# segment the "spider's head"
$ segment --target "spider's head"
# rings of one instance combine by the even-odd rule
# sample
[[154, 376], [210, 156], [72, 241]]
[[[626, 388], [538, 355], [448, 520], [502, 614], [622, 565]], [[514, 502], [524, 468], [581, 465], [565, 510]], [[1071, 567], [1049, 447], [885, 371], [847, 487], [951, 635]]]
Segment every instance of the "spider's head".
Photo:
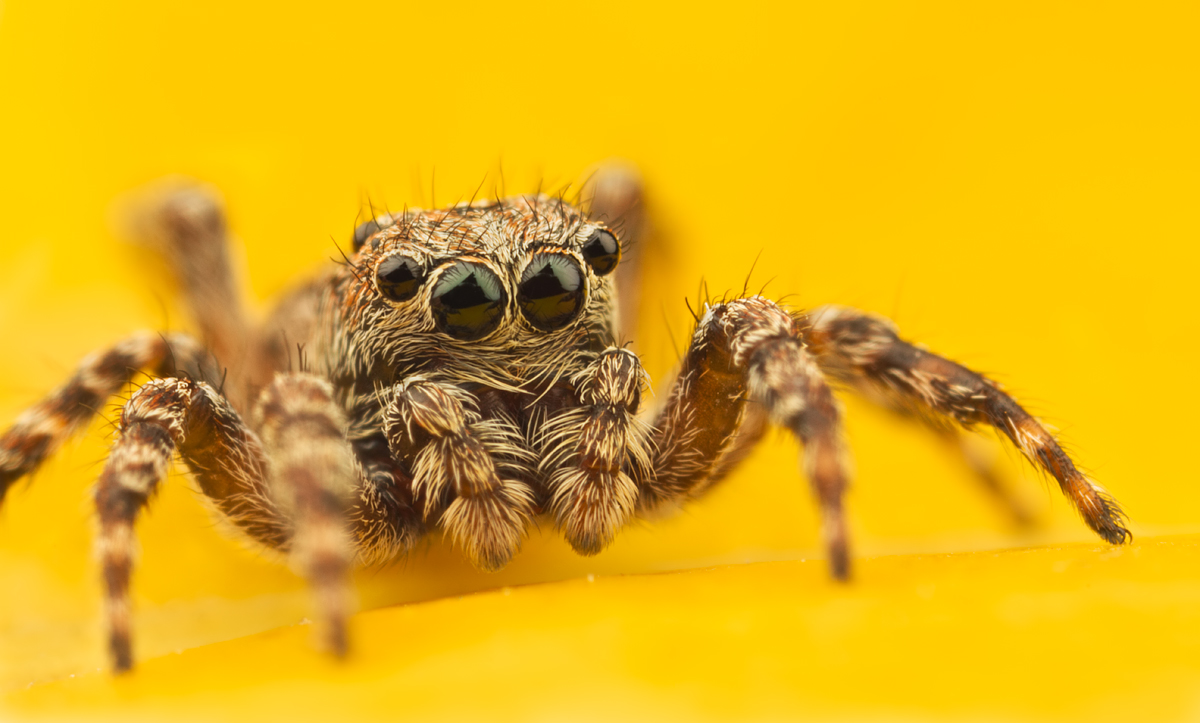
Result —
[[343, 304], [343, 321], [359, 346], [369, 347], [371, 355], [409, 369], [416, 363], [441, 369], [472, 364], [507, 369], [508, 384], [515, 380], [513, 369], [520, 369], [519, 377], [530, 377], [570, 361], [576, 353], [602, 348], [612, 343], [613, 273], [620, 258], [620, 244], [609, 228], [588, 220], [580, 210], [554, 197], [522, 196], [491, 202], [478, 202], [435, 211], [411, 210], [396, 216], [384, 216], [362, 225], [355, 235], [354, 280]]

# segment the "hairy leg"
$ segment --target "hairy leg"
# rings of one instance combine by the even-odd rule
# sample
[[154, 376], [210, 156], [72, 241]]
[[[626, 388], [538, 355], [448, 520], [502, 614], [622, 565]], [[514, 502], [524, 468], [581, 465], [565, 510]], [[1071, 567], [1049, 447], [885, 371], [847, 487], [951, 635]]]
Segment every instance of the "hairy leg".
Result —
[[[1033, 527], [1037, 521], [1035, 511], [1013, 486], [1001, 462], [1002, 455], [978, 434], [940, 424], [928, 425], [946, 448], [949, 454], [960, 459], [979, 486], [1005, 514], [1012, 523], [1019, 527]], [[929, 420], [924, 415], [921, 420]], [[911, 415], [904, 415], [911, 419]]]
[[0, 438], [0, 504], [9, 486], [32, 472], [68, 438], [88, 423], [99, 411], [108, 399], [120, 391], [141, 370], [149, 370], [154, 377], [184, 373], [194, 378], [211, 381], [218, 372], [203, 347], [186, 335], [143, 332], [133, 335], [107, 349], [90, 355], [81, 361], [73, 375], [58, 388], [24, 412]]
[[1090, 528], [1113, 545], [1129, 541], [1132, 536], [1125, 526], [1123, 510], [1109, 494], [1081, 473], [1051, 433], [993, 382], [967, 368], [901, 340], [892, 324], [887, 320], [843, 307], [824, 307], [808, 314], [806, 339], [817, 354], [823, 370], [851, 384], [865, 384], [898, 406], [919, 414], [951, 420], [968, 429], [980, 423], [994, 427], [1010, 439], [1034, 465], [1050, 474], [1081, 514]]
[[267, 544], [280, 544], [287, 539], [287, 527], [268, 495], [265, 484], [266, 458], [256, 436], [244, 427], [226, 401], [206, 383], [182, 379], [156, 379], [141, 387], [123, 407], [118, 438], [102, 471], [95, 494], [100, 525], [97, 545], [107, 591], [106, 602], [114, 669], [121, 671], [131, 668], [132, 660], [128, 594], [134, 544], [133, 527], [138, 511], [146, 505], [168, 471], [174, 453], [178, 450], [195, 472], [202, 490], [251, 534]]
[[534, 492], [522, 478], [527, 478], [530, 457], [515, 426], [503, 419], [480, 421], [472, 396], [456, 387], [421, 379], [411, 379], [396, 386], [385, 410], [384, 427], [393, 456], [411, 471], [412, 489], [427, 521], [436, 519], [478, 568], [491, 571], [503, 568], [519, 548], [534, 507]]
[[248, 326], [238, 292], [229, 256], [229, 240], [225, 216], [216, 190], [194, 183], [187, 185], [177, 184], [167, 188], [153, 189], [144, 209], [134, 218], [130, 229], [141, 241], [163, 253], [173, 269], [184, 296], [194, 316], [204, 342], [222, 364], [234, 369], [244, 366]]
[[346, 509], [357, 484], [348, 445], [343, 438], [345, 423], [325, 382], [307, 375], [283, 375], [263, 392], [257, 413], [263, 432], [262, 439], [247, 427], [227, 401], [206, 383], [183, 379], [157, 379], [139, 388], [123, 409], [118, 438], [102, 472], [95, 496], [100, 525], [98, 547], [106, 586], [111, 648], [115, 670], [128, 670], [132, 664], [129, 600], [134, 520], [161, 483], [176, 451], [188, 465], [202, 491], [232, 523], [258, 542], [290, 553], [293, 563], [314, 585], [327, 645], [337, 652], [345, 650], [345, 621], [350, 609], [346, 574], [353, 548], [346, 527]]
[[647, 377], [637, 356], [629, 350], [611, 348], [571, 381], [579, 393], [582, 405], [555, 414], [538, 429], [535, 444], [540, 450], [539, 477], [545, 479], [551, 495], [550, 506], [558, 525], [573, 548], [582, 555], [596, 554], [606, 546], [635, 511], [639, 489], [630, 474], [634, 467], [641, 471], [638, 476], [645, 478], [650, 467], [650, 453], [646, 429], [635, 417]]
[[[975, 433], [961, 428], [944, 417], [932, 415], [907, 403], [899, 403], [895, 397], [882, 393], [866, 376], [839, 379], [862, 397], [907, 421], [921, 424], [936, 436], [948, 455], [959, 460], [979, 486], [1017, 527], [1029, 527], [1035, 523], [1035, 514], [1027, 501], [1014, 489], [996, 452], [988, 442]], [[830, 364], [829, 354], [818, 357], [818, 363]], [[832, 369], [833, 374], [839, 369]]]
[[622, 341], [628, 341], [636, 338], [643, 255], [640, 242], [645, 236], [647, 221], [643, 203], [643, 189], [641, 177], [634, 165], [609, 160], [598, 168], [584, 189], [582, 196], [590, 217], [607, 225], [614, 230], [621, 242], [622, 260], [615, 272], [618, 305], [617, 312], [617, 330]]
[[310, 580], [321, 616], [320, 637], [329, 650], [341, 656], [347, 650], [346, 623], [353, 606], [349, 572], [354, 553], [347, 523], [347, 512], [356, 490], [357, 478], [352, 452], [346, 438], [347, 423], [344, 414], [333, 398], [333, 390], [326, 381], [307, 373], [280, 374], [263, 392], [255, 411], [255, 423], [267, 454], [271, 494], [281, 513], [294, 524], [288, 553], [294, 571]]
[[[841, 580], [849, 575], [848, 535], [842, 498], [849, 477], [840, 430], [840, 413], [833, 394], [812, 357], [804, 350], [795, 321], [773, 302], [758, 296], [710, 306], [699, 322], [672, 392], [654, 425], [653, 476], [641, 481], [643, 508], [691, 495], [707, 487], [709, 479], [728, 470], [730, 456], [740, 458], [760, 432], [761, 424], [746, 415], [747, 403], [759, 405], [771, 421], [790, 429], [804, 443], [804, 467], [821, 507], [824, 533], [832, 574]], [[736, 436], [740, 427], [745, 437]]]

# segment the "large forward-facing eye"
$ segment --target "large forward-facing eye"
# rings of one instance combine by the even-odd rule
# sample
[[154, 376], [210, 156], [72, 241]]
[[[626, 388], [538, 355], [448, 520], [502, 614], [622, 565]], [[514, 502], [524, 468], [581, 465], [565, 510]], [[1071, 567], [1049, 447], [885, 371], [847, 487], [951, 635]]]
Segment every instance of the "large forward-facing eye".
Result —
[[413, 298], [424, 279], [424, 273], [420, 265], [412, 258], [398, 254], [393, 254], [382, 259], [376, 267], [376, 284], [381, 294], [392, 301], [401, 302]]
[[518, 302], [527, 319], [537, 328], [547, 331], [563, 327], [577, 315], [583, 304], [585, 290], [579, 265], [569, 256], [557, 253], [542, 253], [534, 256], [524, 271], [518, 291]]
[[489, 268], [477, 263], [461, 261], [453, 264], [444, 272], [433, 290], [431, 306], [435, 323], [440, 330], [454, 337], [465, 340], [479, 339], [491, 332], [502, 321], [507, 295], [499, 278]]
[[583, 255], [596, 274], [603, 276], [613, 271], [616, 267], [620, 259], [620, 246], [615, 236], [607, 230], [597, 229], [591, 235], [583, 246]]

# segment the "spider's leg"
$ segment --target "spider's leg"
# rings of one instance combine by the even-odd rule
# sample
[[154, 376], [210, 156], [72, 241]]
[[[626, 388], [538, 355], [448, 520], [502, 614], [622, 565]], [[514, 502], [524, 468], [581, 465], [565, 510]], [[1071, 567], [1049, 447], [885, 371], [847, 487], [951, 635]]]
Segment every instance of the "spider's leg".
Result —
[[534, 492], [526, 482], [531, 454], [523, 447], [518, 429], [504, 418], [481, 420], [475, 409], [476, 399], [457, 387], [414, 377], [394, 387], [384, 414], [384, 427], [392, 454], [412, 471], [412, 489], [427, 521], [436, 519], [477, 567], [490, 571], [501, 569], [518, 549], [534, 507]]
[[645, 235], [647, 221], [643, 203], [643, 186], [639, 172], [632, 164], [612, 161], [607, 161], [597, 169], [585, 188], [582, 195], [588, 209], [589, 218], [609, 226], [620, 238], [622, 259], [614, 273], [617, 296], [617, 330], [623, 342], [636, 338], [639, 294], [641, 283], [643, 250], [640, 242]]
[[[241, 398], [245, 376], [254, 366], [254, 351], [250, 346], [249, 328], [229, 254], [230, 241], [223, 208], [216, 190], [191, 181], [157, 189], [151, 188], [141, 210], [133, 219], [129, 231], [143, 243], [161, 252], [170, 265], [200, 332], [200, 337], [219, 362], [228, 368], [230, 376], [224, 384], [224, 391], [240, 409], [247, 400]], [[269, 374], [263, 383], [270, 382]]]
[[1131, 540], [1121, 508], [1108, 493], [1082, 474], [1051, 433], [993, 382], [967, 368], [901, 340], [892, 324], [885, 319], [843, 307], [824, 307], [811, 313], [806, 337], [823, 365], [832, 375], [851, 383], [865, 383], [900, 407], [954, 421], [968, 429], [979, 423], [991, 425], [1010, 439], [1034, 465], [1049, 473], [1083, 516], [1089, 527], [1109, 543], [1118, 544]]
[[97, 485], [96, 502], [100, 523], [98, 546], [106, 587], [111, 650], [116, 671], [128, 670], [132, 664], [129, 606], [129, 583], [132, 570], [133, 526], [139, 510], [146, 505], [167, 472], [176, 451], [192, 471], [201, 490], [230, 521], [261, 544], [291, 552], [291, 559], [313, 583], [328, 644], [336, 651], [344, 648], [344, 624], [348, 609], [346, 572], [351, 554], [343, 520], [349, 488], [354, 484], [348, 444], [343, 439], [345, 423], [326, 383], [309, 375], [282, 375], [264, 391], [258, 411], [263, 430], [262, 439], [248, 428], [227, 400], [206, 383], [172, 378], [153, 380], [140, 388], [123, 408], [118, 437]]
[[255, 422], [267, 456], [271, 494], [281, 513], [294, 525], [288, 553], [293, 570], [310, 580], [322, 622], [321, 639], [330, 650], [339, 655], [346, 652], [346, 622], [353, 606], [349, 575], [354, 550], [347, 528], [347, 513], [359, 482], [350, 446], [346, 439], [347, 421], [342, 409], [334, 400], [332, 387], [324, 380], [307, 373], [279, 374], [261, 394], [255, 413]]
[[[993, 444], [978, 435], [945, 424], [929, 423], [930, 415], [917, 415], [920, 420], [933, 431], [951, 454], [962, 460], [978, 484], [1004, 511], [1012, 522], [1019, 527], [1030, 527], [1036, 524], [1036, 515], [1033, 508], [1012, 486], [1000, 463], [1002, 455], [998, 454]], [[913, 415], [901, 411], [903, 416], [911, 419]]]
[[185, 335], [142, 332], [133, 335], [107, 349], [87, 356], [66, 382], [20, 415], [9, 429], [0, 436], [0, 503], [11, 484], [31, 473], [67, 439], [90, 421], [110, 397], [117, 393], [142, 369], [149, 370], [156, 377], [183, 371], [194, 377], [210, 379], [217, 373], [203, 347]]
[[426, 532], [425, 522], [414, 503], [412, 491], [412, 479], [408, 472], [392, 455], [386, 437], [381, 433], [352, 441], [352, 445], [360, 467], [359, 493], [348, 514], [356, 540], [358, 560], [361, 564], [369, 564], [391, 560], [409, 551]]
[[746, 415], [747, 402], [760, 406], [772, 422], [788, 427], [804, 444], [804, 467], [821, 507], [824, 533], [832, 574], [841, 580], [849, 574], [848, 534], [842, 498], [848, 479], [846, 456], [841, 439], [840, 412], [832, 392], [814, 359], [806, 352], [793, 319], [775, 303], [759, 296], [710, 306], [699, 322], [671, 393], [654, 424], [653, 478], [642, 480], [642, 507], [695, 494], [744, 454], [760, 433], [761, 423]]
[[228, 515], [259, 540], [276, 545], [287, 538], [287, 530], [265, 489], [265, 456], [258, 440], [243, 424], [227, 402], [207, 384], [184, 379], [167, 378], [150, 381], [134, 393], [121, 412], [118, 437], [100, 476], [95, 497], [99, 519], [98, 550], [107, 590], [106, 603], [114, 668], [120, 672], [132, 666], [128, 585], [132, 569], [133, 525], [139, 509], [146, 505], [167, 472], [174, 453], [178, 450], [195, 472], [201, 489]]
[[556, 413], [538, 428], [535, 446], [541, 449], [539, 476], [546, 480], [551, 497], [550, 506], [558, 525], [573, 548], [581, 554], [596, 554], [607, 545], [636, 509], [639, 491], [631, 473], [640, 478], [648, 477], [650, 466], [648, 430], [635, 417], [647, 377], [637, 356], [627, 349], [609, 348], [572, 381], [583, 405]]

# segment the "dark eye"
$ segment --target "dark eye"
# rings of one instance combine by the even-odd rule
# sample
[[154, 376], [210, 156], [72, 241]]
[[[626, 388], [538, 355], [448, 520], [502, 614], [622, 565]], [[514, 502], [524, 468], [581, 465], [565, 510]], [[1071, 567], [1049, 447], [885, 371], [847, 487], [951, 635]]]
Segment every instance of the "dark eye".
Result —
[[414, 259], [398, 254], [393, 254], [380, 261], [376, 268], [376, 283], [379, 290], [384, 296], [393, 301], [405, 301], [414, 297], [424, 278], [424, 274], [420, 266]]
[[355, 229], [352, 240], [352, 246], [355, 251], [359, 250], [371, 236], [383, 229], [391, 225], [393, 220], [390, 215], [385, 214], [377, 218], [365, 222], [361, 224]]
[[546, 331], [560, 328], [574, 318], [582, 306], [584, 295], [581, 269], [570, 256], [556, 254], [536, 254], [524, 271], [518, 291], [518, 302], [525, 315], [533, 326]]
[[597, 275], [606, 275], [615, 269], [620, 259], [620, 246], [615, 236], [607, 230], [597, 229], [589, 238], [583, 248], [583, 255]]
[[487, 268], [479, 264], [468, 262], [457, 262], [449, 267], [442, 275], [433, 291], [431, 305], [435, 322], [440, 330], [459, 339], [468, 340], [478, 339], [489, 333], [500, 323], [507, 300], [507, 295], [499, 278]]

